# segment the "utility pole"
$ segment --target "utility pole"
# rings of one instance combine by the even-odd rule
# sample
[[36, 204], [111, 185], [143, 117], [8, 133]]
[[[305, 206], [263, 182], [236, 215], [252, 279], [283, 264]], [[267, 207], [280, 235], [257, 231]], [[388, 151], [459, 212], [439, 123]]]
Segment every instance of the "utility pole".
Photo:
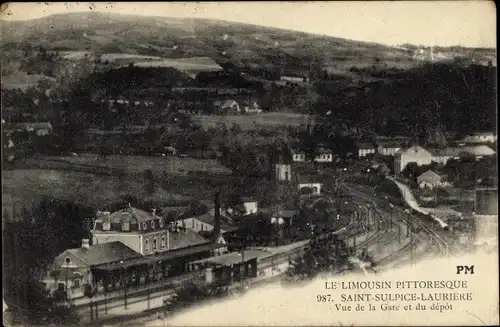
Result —
[[125, 269], [123, 260], [119, 262], [122, 264], [122, 270], [123, 274], [122, 277], [124, 288], [124, 309], [127, 309], [127, 285], [125, 273]]
[[392, 230], [393, 226], [393, 206], [394, 205], [390, 204], [390, 227]]
[[410, 256], [411, 254], [411, 263], [413, 266], [413, 232], [412, 225], [410, 225], [410, 241], [411, 247], [410, 245], [411, 251]]
[[356, 249], [356, 234], [354, 234], [353, 239], [353, 244], [354, 254], [355, 256], [357, 252]]

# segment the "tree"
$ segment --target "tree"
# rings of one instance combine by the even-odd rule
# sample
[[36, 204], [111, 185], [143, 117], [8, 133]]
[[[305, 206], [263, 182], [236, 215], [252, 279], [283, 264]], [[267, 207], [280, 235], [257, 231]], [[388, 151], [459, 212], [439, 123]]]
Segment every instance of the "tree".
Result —
[[38, 281], [31, 277], [25, 276], [11, 276], [4, 279], [5, 283], [4, 291], [5, 301], [14, 312], [31, 324], [36, 325], [40, 325], [49, 323], [63, 325], [72, 325], [77, 324], [79, 319], [73, 306], [60, 306], [60, 301], [65, 299], [58, 299], [48, 293]]
[[166, 190], [167, 189], [169, 185], [169, 181], [167, 172], [165, 171], [163, 171], [162, 176], [160, 182], [161, 185], [160, 185], [162, 189]]
[[419, 170], [420, 170], [419, 165], [415, 162], [409, 162], [404, 169], [402, 173], [402, 175], [414, 181], [416, 181], [417, 176], [418, 178]]
[[174, 294], [168, 298], [164, 298], [164, 304], [163, 309], [168, 313], [180, 309], [189, 307], [198, 302], [210, 299], [224, 297], [230, 294], [228, 287], [219, 283], [215, 283], [208, 285], [200, 285], [193, 282], [188, 282], [176, 289]]
[[146, 169], [144, 172], [144, 188], [146, 193], [149, 194], [153, 194], [155, 190], [155, 184], [153, 172], [149, 169]]
[[344, 241], [340, 240], [336, 235], [330, 235], [325, 238], [323, 237], [319, 238], [318, 235], [314, 235], [309, 244], [308, 248], [302, 256], [294, 260], [290, 260], [290, 266], [286, 271], [283, 280], [286, 283], [295, 282], [303, 280], [309, 280], [315, 277], [318, 273], [326, 271], [332, 271], [340, 269], [347, 265], [348, 259], [348, 249]]

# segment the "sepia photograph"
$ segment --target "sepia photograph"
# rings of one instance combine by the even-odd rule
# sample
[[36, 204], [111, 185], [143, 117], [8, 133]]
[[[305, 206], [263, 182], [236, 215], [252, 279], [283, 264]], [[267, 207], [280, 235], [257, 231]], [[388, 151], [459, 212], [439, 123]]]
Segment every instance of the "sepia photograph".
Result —
[[482, 326], [499, 325], [496, 6], [493, 1], [294, 1], [214, 2], [9, 2], [0, 6], [2, 169], [2, 293], [4, 326], [90, 326], [94, 327], [213, 326]]

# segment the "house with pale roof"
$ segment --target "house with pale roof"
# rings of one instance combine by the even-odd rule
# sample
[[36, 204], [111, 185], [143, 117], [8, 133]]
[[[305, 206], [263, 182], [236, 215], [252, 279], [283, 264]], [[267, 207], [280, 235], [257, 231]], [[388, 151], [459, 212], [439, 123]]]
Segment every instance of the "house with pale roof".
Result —
[[496, 142], [497, 138], [497, 134], [496, 136], [493, 132], [478, 132], [466, 136], [461, 140], [459, 142], [467, 144], [493, 143]]
[[241, 111], [240, 105], [235, 100], [227, 99], [229, 100], [214, 101], [213, 104], [216, 110], [223, 113], [230, 112], [240, 113]]
[[415, 145], [408, 148], [398, 150], [394, 155], [394, 168], [395, 174], [401, 174], [401, 173], [409, 163], [413, 162], [420, 166], [431, 164], [433, 159], [433, 155], [428, 151], [422, 147], [417, 145]]
[[458, 160], [462, 157], [469, 155], [474, 157], [477, 159], [494, 155], [496, 152], [488, 146], [484, 145], [472, 145], [468, 146], [449, 147], [442, 149], [429, 150], [433, 155], [433, 161], [445, 166], [450, 159], [454, 159]]
[[243, 110], [244, 113], [261, 113], [262, 111], [260, 107], [257, 103], [256, 101], [244, 101], [241, 106]]
[[314, 161], [318, 163], [332, 163], [333, 161], [333, 152], [329, 149], [321, 147], [316, 150]]
[[431, 170], [428, 170], [417, 177], [417, 184], [422, 188], [426, 187], [433, 188], [440, 186], [442, 183], [443, 177]]

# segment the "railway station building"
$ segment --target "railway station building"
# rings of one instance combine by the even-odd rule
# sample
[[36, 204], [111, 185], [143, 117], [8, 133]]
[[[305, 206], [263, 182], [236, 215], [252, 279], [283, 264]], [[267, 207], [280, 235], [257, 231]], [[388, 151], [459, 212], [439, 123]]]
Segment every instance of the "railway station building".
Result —
[[55, 258], [43, 281], [49, 291], [64, 291], [70, 299], [84, 296], [85, 285], [90, 285], [98, 292], [103, 293], [129, 286], [153, 283], [189, 273], [189, 262], [220, 255], [228, 251], [224, 240], [217, 231], [221, 227], [217, 222], [212, 238], [206, 238], [195, 232], [173, 223], [167, 224], [164, 219], [156, 214], [155, 210], [149, 212], [129, 206], [116, 212], [98, 212], [91, 234], [92, 245], [89, 239], [84, 239], [80, 247], [64, 251]]

